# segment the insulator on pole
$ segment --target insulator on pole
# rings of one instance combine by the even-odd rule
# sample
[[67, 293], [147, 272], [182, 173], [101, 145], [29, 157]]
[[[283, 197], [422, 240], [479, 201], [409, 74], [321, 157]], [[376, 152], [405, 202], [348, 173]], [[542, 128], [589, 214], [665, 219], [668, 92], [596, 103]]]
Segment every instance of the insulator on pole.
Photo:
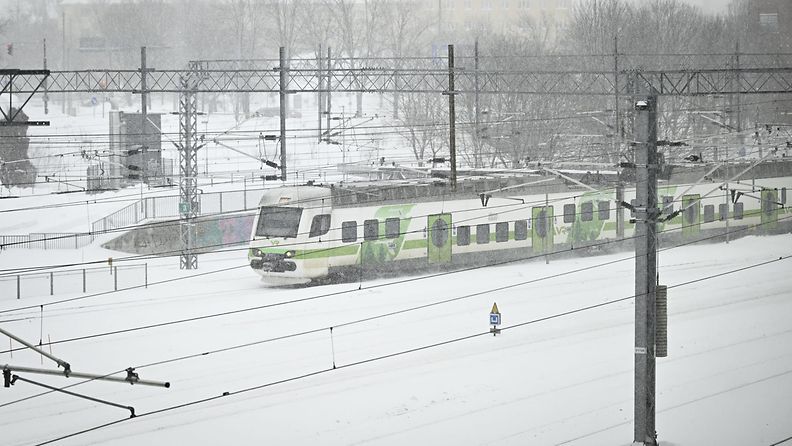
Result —
[[663, 285], [657, 285], [656, 290], [655, 305], [656, 303], [656, 325], [655, 348], [655, 357], [667, 357], [668, 353], [667, 344], [667, 324], [668, 320], [667, 313], [667, 286]]

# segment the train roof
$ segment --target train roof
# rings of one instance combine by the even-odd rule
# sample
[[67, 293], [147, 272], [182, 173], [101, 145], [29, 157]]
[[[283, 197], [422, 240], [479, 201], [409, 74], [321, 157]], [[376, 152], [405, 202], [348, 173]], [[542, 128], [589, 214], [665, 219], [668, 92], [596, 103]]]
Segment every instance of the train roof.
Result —
[[[301, 191], [293, 190], [294, 195], [300, 195], [302, 199], [331, 197], [334, 207], [348, 207], [364, 205], [445, 200], [477, 199], [484, 195], [491, 197], [507, 197], [569, 192], [576, 193], [613, 188], [621, 180], [617, 171], [596, 169], [603, 166], [578, 166], [566, 165], [561, 168], [538, 171], [527, 171], [504, 172], [485, 175], [459, 176], [456, 188], [452, 187], [447, 178], [420, 178], [397, 180], [384, 180], [345, 182], [333, 184], [312, 184], [297, 187]], [[701, 163], [696, 165], [672, 166], [670, 178], [659, 183], [690, 184], [698, 182], [715, 165]], [[761, 163], [743, 175], [741, 179], [787, 176], [792, 172], [792, 161], [784, 159]], [[729, 178], [750, 165], [746, 162], [725, 164], [711, 172], [709, 181]], [[629, 187], [634, 183], [622, 175], [621, 179]], [[305, 191], [309, 187], [313, 192]]]
[[409, 201], [414, 202], [478, 198], [483, 194], [495, 196], [525, 195], [587, 190], [582, 187], [558, 177], [547, 175], [507, 175], [502, 176], [474, 177], [458, 178], [456, 189], [445, 179], [408, 180], [402, 181], [380, 181], [343, 183], [326, 186], [331, 190], [333, 206], [341, 207], [368, 204], [392, 203]]

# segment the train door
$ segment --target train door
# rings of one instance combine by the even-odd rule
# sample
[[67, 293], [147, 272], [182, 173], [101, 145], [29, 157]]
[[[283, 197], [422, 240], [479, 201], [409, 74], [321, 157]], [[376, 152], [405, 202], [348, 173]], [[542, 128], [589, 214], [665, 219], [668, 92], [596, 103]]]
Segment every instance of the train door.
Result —
[[304, 261], [305, 274], [324, 276], [328, 274], [330, 263], [330, 253], [334, 251], [328, 250], [332, 245], [332, 237], [331, 227], [336, 225], [340, 226], [340, 222], [332, 222], [332, 207], [330, 206], [329, 199], [321, 199], [321, 207], [315, 215], [311, 219], [308, 235], [310, 240], [302, 254]]
[[428, 262], [431, 264], [451, 263], [451, 232], [452, 218], [450, 213], [429, 215], [427, 223], [428, 232], [427, 251]]
[[682, 213], [682, 235], [686, 238], [695, 236], [700, 233], [701, 221], [701, 210], [700, 194], [692, 194], [682, 196], [682, 209], [685, 209]]
[[552, 252], [554, 241], [554, 218], [552, 205], [544, 207], [532, 207], [532, 245], [534, 253], [545, 253]]
[[763, 189], [761, 192], [761, 222], [763, 231], [773, 229], [777, 226], [778, 214], [778, 193], [777, 189]]

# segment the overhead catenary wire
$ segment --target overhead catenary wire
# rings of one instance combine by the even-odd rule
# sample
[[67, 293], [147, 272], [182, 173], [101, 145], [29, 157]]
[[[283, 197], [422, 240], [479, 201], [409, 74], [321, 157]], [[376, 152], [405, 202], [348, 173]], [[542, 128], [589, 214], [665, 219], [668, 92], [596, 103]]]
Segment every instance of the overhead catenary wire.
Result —
[[[428, 275], [397, 280], [385, 283], [339, 291], [273, 303], [238, 309], [147, 325], [110, 331], [61, 340], [51, 341], [42, 345], [52, 345], [89, 339], [185, 323], [242, 313], [304, 302], [352, 293], [356, 291], [373, 289], [433, 278], [517, 262], [545, 256], [545, 252], [523, 258], [497, 262], [492, 264], [469, 267], [451, 271], [446, 271]], [[660, 252], [720, 237], [722, 234], [715, 235], [682, 243], [669, 247], [659, 249]], [[581, 269], [581, 271], [604, 266], [623, 261], [633, 259], [635, 255]], [[454, 299], [431, 305], [423, 305], [388, 315], [393, 315], [455, 301], [461, 299]], [[68, 302], [85, 298], [115, 293], [111, 291], [93, 295], [63, 300], [55, 303]], [[534, 279], [519, 284], [501, 287], [507, 289], [544, 279]], [[564, 254], [580, 248], [571, 248], [554, 252], [549, 255]], [[0, 314], [32, 308], [40, 306], [33, 306], [1, 311]], [[184, 279], [176, 278], [148, 284], [149, 286]], [[221, 272], [248, 266], [242, 265], [219, 270]], [[608, 241], [610, 243], [624, 242], [635, 237], [618, 240]], [[0, 354], [21, 350], [22, 348], [3, 350]], [[210, 271], [194, 275], [189, 277], [199, 276], [214, 273]], [[551, 278], [568, 274], [569, 273], [560, 273], [551, 277]], [[755, 226], [760, 226], [764, 223], [760, 223], [747, 228]], [[683, 229], [674, 227], [674, 231]], [[130, 289], [139, 288], [139, 286], [127, 288]], [[737, 232], [746, 228], [740, 228]], [[479, 292], [471, 296], [479, 295]]]
[[[15, 268], [0, 270], [0, 277], [44, 270], [86, 265], [102, 264], [106, 262], [106, 258], [97, 260]], [[510, 208], [497, 213], [504, 214], [517, 212], [535, 205], [544, 205], [579, 197], [582, 195], [572, 195], [565, 197], [559, 197], [549, 201], [537, 199], [535, 202], [511, 203], [487, 207], [488, 210], [503, 208]], [[99, 234], [119, 232], [147, 227], [160, 228], [180, 225], [179, 220], [174, 219], [166, 221], [137, 224], [132, 226], [115, 228], [110, 230], [89, 232], [81, 235]], [[121, 262], [175, 256], [180, 255], [181, 249], [175, 249], [145, 254], [140, 254], [114, 258], [114, 262]], [[222, 249], [208, 254], [248, 250], [249, 246], [226, 249], [228, 247], [250, 242], [254, 240], [240, 240], [231, 242], [202, 246], [201, 249]], [[250, 212], [254, 209], [241, 210], [207, 215], [207, 221], [218, 220], [229, 218]], [[321, 243], [317, 241], [287, 243], [278, 245], [282, 248]], [[470, 212], [480, 210], [479, 206], [457, 210], [458, 213]], [[53, 240], [75, 236], [73, 234], [62, 236], [54, 236], [46, 239]], [[302, 204], [320, 200], [319, 198], [293, 202]], [[572, 215], [577, 216], [585, 213], [582, 211], [571, 214], [564, 213], [559, 215], [565, 217]], [[421, 228], [399, 234], [401, 235], [422, 232]], [[467, 219], [456, 220], [458, 224], [480, 217], [471, 217]], [[333, 250], [335, 247], [321, 249], [317, 252]], [[326, 239], [325, 242], [339, 241], [341, 239]], [[428, 214], [414, 216], [413, 218], [419, 218], [428, 216]], [[230, 216], [217, 217], [222, 214], [232, 215]], [[599, 192], [606, 192], [612, 189], [604, 189]], [[361, 227], [364, 223], [358, 223], [357, 228]], [[609, 212], [615, 208], [608, 207]], [[338, 226], [329, 229], [340, 229]], [[298, 233], [297, 235], [304, 235], [307, 233]]]
[[[59, 235], [37, 239], [38, 241], [47, 240], [55, 240], [74, 237], [76, 235], [81, 236], [100, 235], [109, 233], [122, 232], [149, 227], [154, 228], [161, 228], [171, 226], [179, 226], [180, 220], [175, 217], [168, 220], [135, 224], [128, 226], [96, 231]], [[8, 269], [0, 269], [0, 276], [44, 269], [68, 267], [91, 264], [104, 263], [106, 259], [100, 260], [34, 267], [28, 267]], [[181, 249], [167, 251], [161, 251], [153, 253], [119, 257], [115, 258], [114, 261], [124, 261], [163, 257], [170, 255], [180, 255]], [[210, 221], [234, 217], [224, 217], [229, 215], [236, 216], [240, 214], [249, 213], [257, 210], [258, 206], [255, 208], [251, 208], [207, 214], [201, 220]], [[545, 203], [545, 200], [538, 200], [531, 202], [518, 204], [513, 202], [500, 205], [489, 206], [487, 210], [512, 207], [525, 208], [531, 205]], [[249, 242], [253, 240], [242, 240], [231, 242], [204, 246], [200, 249], [220, 248]], [[298, 204], [320, 203], [324, 198], [313, 198], [290, 202], [290, 206]], [[298, 242], [281, 244], [280, 247], [321, 243], [316, 240], [307, 242], [302, 241]], [[554, 198], [551, 203], [581, 197], [580, 193], [566, 197]], [[461, 209], [455, 212], [470, 212], [482, 209], [479, 207]], [[27, 242], [9, 242], [2, 246], [11, 246]], [[417, 218], [426, 217], [430, 214], [420, 214], [412, 217]], [[340, 226], [330, 227], [330, 230], [339, 230]], [[421, 232], [417, 229], [402, 234]], [[340, 241], [340, 239], [327, 239], [324, 241]], [[296, 235], [306, 235], [309, 233], [301, 232]], [[361, 227], [364, 223], [359, 223], [356, 227]], [[602, 189], [603, 192], [613, 188]], [[518, 209], [503, 212], [512, 212]], [[470, 200], [476, 199], [471, 196]]]
[[[491, 331], [487, 330], [436, 342], [343, 364], [339, 364], [311, 372], [222, 393], [223, 394], [196, 399], [138, 414], [136, 418], [151, 416], [201, 404], [286, 383], [309, 378], [324, 374], [422, 351], [428, 350], [454, 344], [476, 338], [489, 335]], [[501, 327], [501, 331], [511, 330], [542, 322], [568, 316], [634, 299], [639, 295], [631, 295], [550, 315]], [[778, 262], [792, 258], [792, 254], [776, 258], [680, 283], [668, 286], [670, 288], [681, 287], [723, 276], [732, 274]], [[126, 418], [95, 426], [91, 428], [78, 431], [40, 443], [41, 446], [111, 426], [130, 419]]]
[[[26, 272], [38, 271], [48, 269], [105, 263], [105, 259], [91, 261], [83, 262], [75, 262], [63, 264], [41, 266], [35, 267], [28, 267], [0, 270], [0, 276], [7, 275], [13, 275]], [[156, 253], [135, 255], [117, 258], [114, 260], [119, 262], [171, 256], [175, 256], [180, 254], [181, 250], [174, 249], [169, 251], [161, 251]], [[497, 207], [504, 207], [517, 206], [517, 208], [500, 212], [505, 213], [516, 212], [523, 208], [529, 207], [533, 204], [543, 204], [543, 200], [520, 204], [508, 204]], [[206, 246], [201, 249], [212, 249], [223, 248], [249, 242], [250, 240], [244, 241], [237, 241]], [[241, 248], [223, 249], [214, 253], [226, 252], [250, 249], [246, 246]], [[305, 242], [297, 242], [294, 244], [286, 244], [280, 246], [287, 247], [297, 245], [305, 245]], [[459, 212], [472, 211], [479, 209], [478, 207], [460, 210]], [[564, 200], [571, 197], [561, 197], [553, 200], [553, 202]], [[462, 223], [466, 221], [457, 219], [457, 223]], [[575, 216], [583, 213], [581, 208], [581, 212], [576, 212]], [[497, 206], [493, 206], [488, 209], [495, 209]], [[335, 249], [331, 247], [324, 250], [330, 250]], [[242, 211], [233, 211], [233, 213], [244, 212]], [[410, 232], [420, 232], [419, 230], [409, 231]], [[157, 223], [152, 223], [152, 226], [157, 226]], [[319, 243], [317, 241], [308, 243]], [[358, 228], [362, 225], [358, 223]], [[577, 194], [571, 198], [577, 197]], [[672, 200], [675, 202], [679, 200]]]
[[[553, 117], [513, 118], [506, 122], [501, 119], [495, 120], [482, 120], [477, 123], [481, 125], [492, 124], [506, 124], [524, 122], [535, 122], [565, 120], [590, 119], [592, 113], [597, 113], [605, 115], [609, 115], [611, 111], [595, 109], [597, 110], [581, 110], [578, 114]], [[197, 131], [197, 135], [204, 135], [209, 140], [218, 138], [221, 142], [220, 136], [227, 136], [232, 140], [239, 140], [232, 135], [244, 134], [255, 134], [250, 138], [257, 140], [260, 133], [270, 133], [280, 131], [276, 128], [268, 129], [235, 129], [229, 130]], [[362, 126], [363, 130], [378, 129], [389, 129], [407, 127], [413, 128], [418, 127], [442, 127], [450, 125], [447, 121], [439, 121], [424, 123], [402, 123]], [[33, 138], [90, 137], [95, 139], [99, 137], [106, 137], [108, 144], [112, 135], [108, 133], [50, 133], [48, 134], [31, 134], [26, 137]], [[784, 98], [741, 103], [741, 107], [771, 103], [792, 101], [792, 99]], [[286, 129], [290, 133], [309, 132], [318, 132], [320, 128], [308, 127], [294, 127]], [[463, 121], [457, 121], [456, 126], [473, 126], [478, 124], [474, 121]], [[673, 109], [674, 112], [697, 111], [699, 107]], [[162, 135], [178, 136], [180, 132], [163, 132]], [[734, 131], [711, 135], [712, 136], [723, 136], [729, 133], [738, 133]], [[142, 133], [127, 133], [126, 136], [142, 136]], [[747, 129], [739, 133], [752, 133], [754, 129]], [[304, 138], [314, 139], [316, 135], [308, 135]], [[0, 138], [10, 138], [10, 136], [0, 136]], [[83, 141], [78, 142], [82, 144], [91, 143]], [[60, 156], [60, 154], [53, 154], [52, 157]], [[213, 139], [210, 135], [216, 135]]]

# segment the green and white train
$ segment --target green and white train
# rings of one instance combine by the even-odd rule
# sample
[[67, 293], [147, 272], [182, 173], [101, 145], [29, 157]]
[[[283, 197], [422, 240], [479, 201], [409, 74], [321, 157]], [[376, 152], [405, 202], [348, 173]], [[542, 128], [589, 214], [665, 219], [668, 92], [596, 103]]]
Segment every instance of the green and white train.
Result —
[[[301, 284], [321, 279], [352, 274], [356, 279], [362, 270], [413, 270], [436, 266], [483, 264], [530, 257], [580, 247], [625, 245], [623, 249], [631, 249], [632, 243], [608, 243], [630, 238], [634, 230], [630, 210], [618, 203], [635, 203], [635, 188], [604, 187], [598, 191], [590, 191], [554, 178], [535, 177], [518, 180], [514, 178], [468, 180], [460, 182], [455, 193], [447, 185], [417, 182], [406, 184], [366, 184], [351, 186], [294, 186], [268, 190], [261, 198], [248, 253], [251, 267], [268, 283], [276, 285]], [[788, 190], [792, 187], [792, 176], [786, 175], [736, 182], [720, 189], [718, 181], [696, 184], [658, 185], [658, 206], [668, 219], [657, 226], [661, 240], [692, 239], [729, 234], [733, 237], [755, 233], [792, 232], [792, 209], [786, 207]]]

